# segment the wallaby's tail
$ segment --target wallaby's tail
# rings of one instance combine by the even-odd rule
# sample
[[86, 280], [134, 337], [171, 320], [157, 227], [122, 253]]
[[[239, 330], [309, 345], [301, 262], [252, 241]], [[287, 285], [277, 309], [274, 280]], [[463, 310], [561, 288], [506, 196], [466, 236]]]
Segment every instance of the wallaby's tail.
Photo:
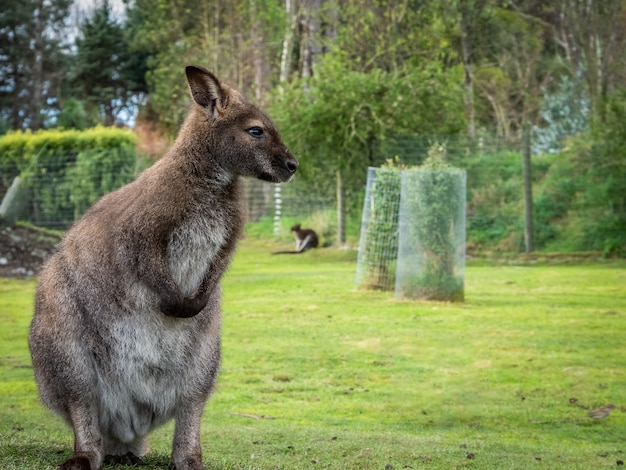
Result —
[[284, 254], [300, 254], [304, 252], [304, 250], [300, 251], [282, 251], [274, 252], [270, 253], [273, 255]]

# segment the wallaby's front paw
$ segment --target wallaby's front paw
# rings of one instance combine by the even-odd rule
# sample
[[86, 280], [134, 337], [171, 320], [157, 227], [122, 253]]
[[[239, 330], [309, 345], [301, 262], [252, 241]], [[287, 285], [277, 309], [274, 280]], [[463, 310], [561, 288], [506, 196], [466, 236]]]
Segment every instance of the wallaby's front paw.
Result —
[[104, 463], [108, 465], [123, 465], [136, 467], [145, 465], [142, 459], [138, 457], [134, 454], [132, 452], [128, 452], [127, 454], [119, 456], [120, 455], [107, 455], [104, 459]]
[[59, 466], [58, 470], [92, 470], [89, 460], [85, 457], [76, 457], [67, 461], [60, 466]]
[[201, 312], [206, 305], [206, 301], [197, 299], [194, 298], [173, 304], [169, 304], [161, 301], [160, 309], [165, 315], [182, 318], [189, 318], [194, 316]]

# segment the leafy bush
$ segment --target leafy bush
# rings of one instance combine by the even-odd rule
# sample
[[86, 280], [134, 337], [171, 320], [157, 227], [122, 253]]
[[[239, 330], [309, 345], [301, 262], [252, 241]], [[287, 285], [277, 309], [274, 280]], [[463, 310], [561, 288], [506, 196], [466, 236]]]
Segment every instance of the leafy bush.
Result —
[[595, 142], [592, 148], [592, 153], [582, 154], [578, 162], [588, 179], [588, 183], [585, 200], [587, 206], [594, 210], [586, 231], [588, 237], [586, 242], [602, 249], [605, 255], [617, 255], [626, 256], [626, 88], [621, 90], [610, 98], [606, 110], [605, 120], [594, 124], [593, 133]]
[[534, 202], [539, 244], [550, 250], [571, 251], [600, 250], [607, 256], [614, 255], [622, 256], [626, 254], [626, 162], [626, 107], [624, 103], [626, 91], [610, 102], [604, 122], [594, 124], [594, 130], [581, 136], [567, 140], [564, 150], [552, 157], [549, 171], [540, 186], [538, 196]]
[[574, 77], [563, 76], [555, 91], [549, 92], [543, 87], [544, 99], [540, 110], [540, 114], [545, 126], [541, 127], [535, 126], [533, 130], [534, 135], [532, 147], [534, 153], [557, 153], [561, 150], [562, 142], [566, 137], [573, 136], [586, 131], [589, 127], [590, 100], [585, 88], [583, 78], [583, 71], [579, 70]]
[[21, 175], [25, 185], [32, 193], [32, 221], [39, 223], [68, 224], [80, 215], [101, 196], [132, 180], [139, 169], [135, 146], [136, 137], [132, 131], [115, 128], [96, 127], [85, 131], [71, 130], [45, 130], [37, 132], [26, 131], [11, 132], [0, 138], [0, 167], [1, 183], [7, 187], [16, 175]]
[[[534, 202], [535, 244], [536, 248], [555, 247], [554, 243], [561, 239], [562, 244], [564, 235], [563, 230], [568, 222], [568, 216], [571, 216], [570, 210], [574, 207], [577, 195], [584, 186], [582, 176], [577, 174], [569, 155], [565, 153], [552, 155], [550, 167], [543, 181], [538, 185], [537, 192]], [[579, 246], [574, 246], [572, 250], [583, 249]]]
[[467, 212], [467, 225], [468, 239], [471, 247], [482, 249], [488, 247], [493, 248], [509, 237], [513, 232], [523, 230], [523, 201], [522, 156], [519, 152], [507, 151], [485, 154], [478, 154], [474, 157], [465, 159], [463, 165], [467, 172], [468, 201]]

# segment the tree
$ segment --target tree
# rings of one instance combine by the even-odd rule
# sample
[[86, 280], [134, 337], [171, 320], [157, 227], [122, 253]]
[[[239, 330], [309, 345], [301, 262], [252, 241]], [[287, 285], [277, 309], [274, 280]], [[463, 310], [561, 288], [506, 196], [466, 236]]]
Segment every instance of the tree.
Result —
[[145, 70], [145, 56], [131, 51], [124, 36], [124, 27], [112, 17], [110, 4], [106, 1], [95, 10], [92, 17], [84, 22], [81, 27], [81, 36], [76, 41], [77, 51], [73, 69], [73, 78], [74, 88], [87, 105], [87, 112], [94, 112], [101, 116], [103, 124], [109, 126], [115, 124], [122, 112], [127, 111], [137, 104], [137, 94], [143, 93], [146, 89], [143, 77]]
[[586, 210], [585, 231], [585, 243], [593, 249], [601, 249], [605, 255], [613, 255], [626, 256], [626, 103], [626, 88], [622, 88], [610, 96], [606, 105], [604, 122], [596, 121], [592, 129], [594, 141], [591, 152], [582, 152], [575, 161], [580, 173], [586, 177], [585, 192], [583, 205]]
[[64, 77], [66, 50], [65, 37], [66, 20], [71, 0], [6, 0], [0, 12], [0, 116], [10, 123], [10, 127], [14, 129], [32, 128], [36, 130], [42, 126], [43, 116], [52, 107], [57, 106], [62, 89], [61, 83]]
[[481, 39], [484, 16], [488, 14], [490, 0], [448, 0], [441, 3], [440, 15], [447, 24], [452, 41], [455, 45], [463, 67], [463, 77], [465, 112], [467, 123], [467, 134], [473, 138], [476, 133], [477, 126], [475, 97], [475, 72], [476, 64], [479, 63], [480, 55], [476, 52], [481, 50], [477, 43]]
[[232, 84], [244, 94], [262, 104], [270, 88], [278, 82], [283, 38], [286, 18], [280, 3], [268, 0], [237, 0], [230, 2], [222, 0], [136, 0], [128, 10], [129, 17], [135, 18], [130, 35], [133, 50], [149, 53], [147, 79], [150, 95], [146, 108], [149, 112], [143, 117], [155, 120], [170, 135], [174, 135], [182, 120], [189, 102], [182, 66], [189, 63], [197, 63], [206, 66], [224, 82]]
[[436, 3], [416, 0], [346, 0], [340, 3], [341, 7], [336, 9], [326, 9], [323, 17], [324, 31], [330, 29], [333, 33], [326, 36], [324, 42], [327, 51], [343, 50], [351, 62], [353, 69], [366, 72], [378, 68], [388, 72], [396, 72], [407, 66], [423, 66], [434, 63], [443, 63], [452, 51]]
[[367, 167], [380, 163], [375, 160], [375, 149], [378, 142], [393, 134], [440, 133], [457, 132], [463, 125], [461, 91], [457, 85], [458, 69], [443, 70], [436, 66], [420, 68], [413, 67], [391, 72], [375, 69], [368, 72], [356, 71], [344, 53], [336, 51], [323, 57], [317, 72], [307, 83], [307, 92], [301, 81], [294, 82], [281, 94], [277, 94], [272, 104], [271, 111], [284, 137], [295, 153], [307, 159], [308, 165], [302, 167], [300, 177], [311, 184], [311, 188], [321, 194], [331, 194], [336, 188], [339, 220], [339, 241], [343, 242], [345, 215], [343, 194], [353, 195], [362, 189]]
[[556, 5], [557, 14], [554, 19], [554, 37], [559, 47], [558, 53], [569, 64], [572, 72], [582, 68], [588, 88], [592, 114], [604, 120], [609, 95], [621, 86], [626, 68], [626, 62], [623, 51], [626, 46], [626, 0], [560, 0]]
[[551, 92], [543, 88], [544, 96], [540, 111], [540, 115], [543, 122], [541, 126], [534, 126], [533, 133], [532, 149], [535, 154], [548, 153], [556, 153], [560, 151], [564, 138], [572, 136], [585, 131], [589, 128], [590, 104], [587, 89], [582, 82], [582, 70], [573, 77], [563, 76], [555, 90]]
[[480, 63], [475, 64], [474, 85], [478, 96], [485, 103], [480, 111], [481, 103], [477, 103], [483, 123], [495, 124], [499, 134], [507, 138], [511, 137], [514, 131], [520, 131], [524, 124], [534, 120], [538, 106], [541, 83], [546, 79], [546, 71], [543, 65], [543, 44], [540, 38], [546, 28], [542, 22], [524, 12], [503, 8], [492, 8], [489, 18], [487, 33], [483, 29], [483, 34], [489, 37], [489, 43], [482, 46]]
[[83, 104], [80, 100], [74, 98], [70, 98], [65, 100], [59, 113], [56, 117], [56, 126], [66, 129], [75, 129], [82, 130], [88, 127], [89, 121], [85, 110]]

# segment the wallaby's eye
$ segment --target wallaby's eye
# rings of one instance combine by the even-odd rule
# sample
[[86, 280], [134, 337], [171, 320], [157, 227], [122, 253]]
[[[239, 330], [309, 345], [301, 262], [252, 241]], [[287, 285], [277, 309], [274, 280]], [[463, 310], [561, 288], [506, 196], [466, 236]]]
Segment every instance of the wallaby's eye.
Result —
[[254, 126], [246, 130], [252, 136], [256, 138], [260, 138], [264, 133], [263, 129], [257, 126]]

